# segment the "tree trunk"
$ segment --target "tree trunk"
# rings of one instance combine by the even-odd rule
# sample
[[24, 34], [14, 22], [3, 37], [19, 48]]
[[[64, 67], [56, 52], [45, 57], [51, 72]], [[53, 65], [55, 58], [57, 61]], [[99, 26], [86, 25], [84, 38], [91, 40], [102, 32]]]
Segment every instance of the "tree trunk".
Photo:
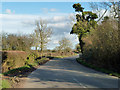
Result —
[[40, 32], [41, 43], [40, 46], [41, 50], [40, 48], [41, 54], [41, 58], [43, 55], [43, 41], [42, 32]]
[[83, 48], [84, 42], [82, 40], [82, 33], [79, 37], [79, 43], [81, 50], [82, 55], [83, 53]]
[[41, 51], [40, 49], [41, 53], [41, 58], [43, 55], [43, 43], [41, 41]]
[[36, 49], [37, 52], [37, 46], [35, 47]]

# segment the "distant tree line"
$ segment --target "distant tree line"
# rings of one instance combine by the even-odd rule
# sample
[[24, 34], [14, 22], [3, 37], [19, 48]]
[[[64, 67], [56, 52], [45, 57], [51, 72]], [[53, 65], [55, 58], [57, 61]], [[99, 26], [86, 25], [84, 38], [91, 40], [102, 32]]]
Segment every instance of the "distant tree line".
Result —
[[34, 41], [33, 42], [33, 38], [31, 38], [31, 35], [23, 35], [17, 34], [19, 35], [15, 34], [2, 33], [2, 50], [22, 50], [23, 51], [30, 50], [32, 46]]

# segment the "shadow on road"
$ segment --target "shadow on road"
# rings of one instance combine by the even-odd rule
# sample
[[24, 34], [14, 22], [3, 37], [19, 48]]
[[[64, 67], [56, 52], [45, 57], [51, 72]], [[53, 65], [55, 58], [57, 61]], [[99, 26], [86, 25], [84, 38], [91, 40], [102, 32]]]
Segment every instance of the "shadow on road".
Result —
[[[92, 87], [109, 88], [117, 88], [118, 86], [118, 79], [116, 78], [114, 78], [103, 73], [98, 72], [88, 68], [81, 65], [76, 62], [75, 57], [70, 58], [56, 59], [54, 59], [42, 66], [34, 72], [28, 77], [31, 79], [33, 79], [33, 82], [42, 82], [40, 81], [45, 82], [41, 84], [47, 84], [49, 82], [53, 82], [51, 83], [56, 82], [54, 83], [58, 82], [62, 83], [65, 82], [77, 84], [81, 84], [87, 87], [91, 86]], [[56, 86], [57, 87], [60, 85]], [[47, 88], [49, 88], [48, 86]]]

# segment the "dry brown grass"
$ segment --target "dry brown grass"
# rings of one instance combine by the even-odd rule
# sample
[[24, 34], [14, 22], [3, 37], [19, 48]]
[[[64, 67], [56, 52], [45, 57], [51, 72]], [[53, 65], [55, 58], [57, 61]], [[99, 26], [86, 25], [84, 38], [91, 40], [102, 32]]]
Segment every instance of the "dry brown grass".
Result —
[[2, 72], [5, 72], [12, 69], [24, 66], [25, 65], [25, 61], [27, 57], [27, 53], [23, 51], [3, 51], [2, 54]]

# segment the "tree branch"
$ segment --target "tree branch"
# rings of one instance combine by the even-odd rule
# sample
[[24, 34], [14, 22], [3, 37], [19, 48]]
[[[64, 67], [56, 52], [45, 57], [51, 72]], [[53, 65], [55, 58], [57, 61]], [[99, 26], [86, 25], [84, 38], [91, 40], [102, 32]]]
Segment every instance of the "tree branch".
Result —
[[103, 18], [107, 11], [107, 8], [104, 13], [102, 15], [97, 22], [98, 22]]

